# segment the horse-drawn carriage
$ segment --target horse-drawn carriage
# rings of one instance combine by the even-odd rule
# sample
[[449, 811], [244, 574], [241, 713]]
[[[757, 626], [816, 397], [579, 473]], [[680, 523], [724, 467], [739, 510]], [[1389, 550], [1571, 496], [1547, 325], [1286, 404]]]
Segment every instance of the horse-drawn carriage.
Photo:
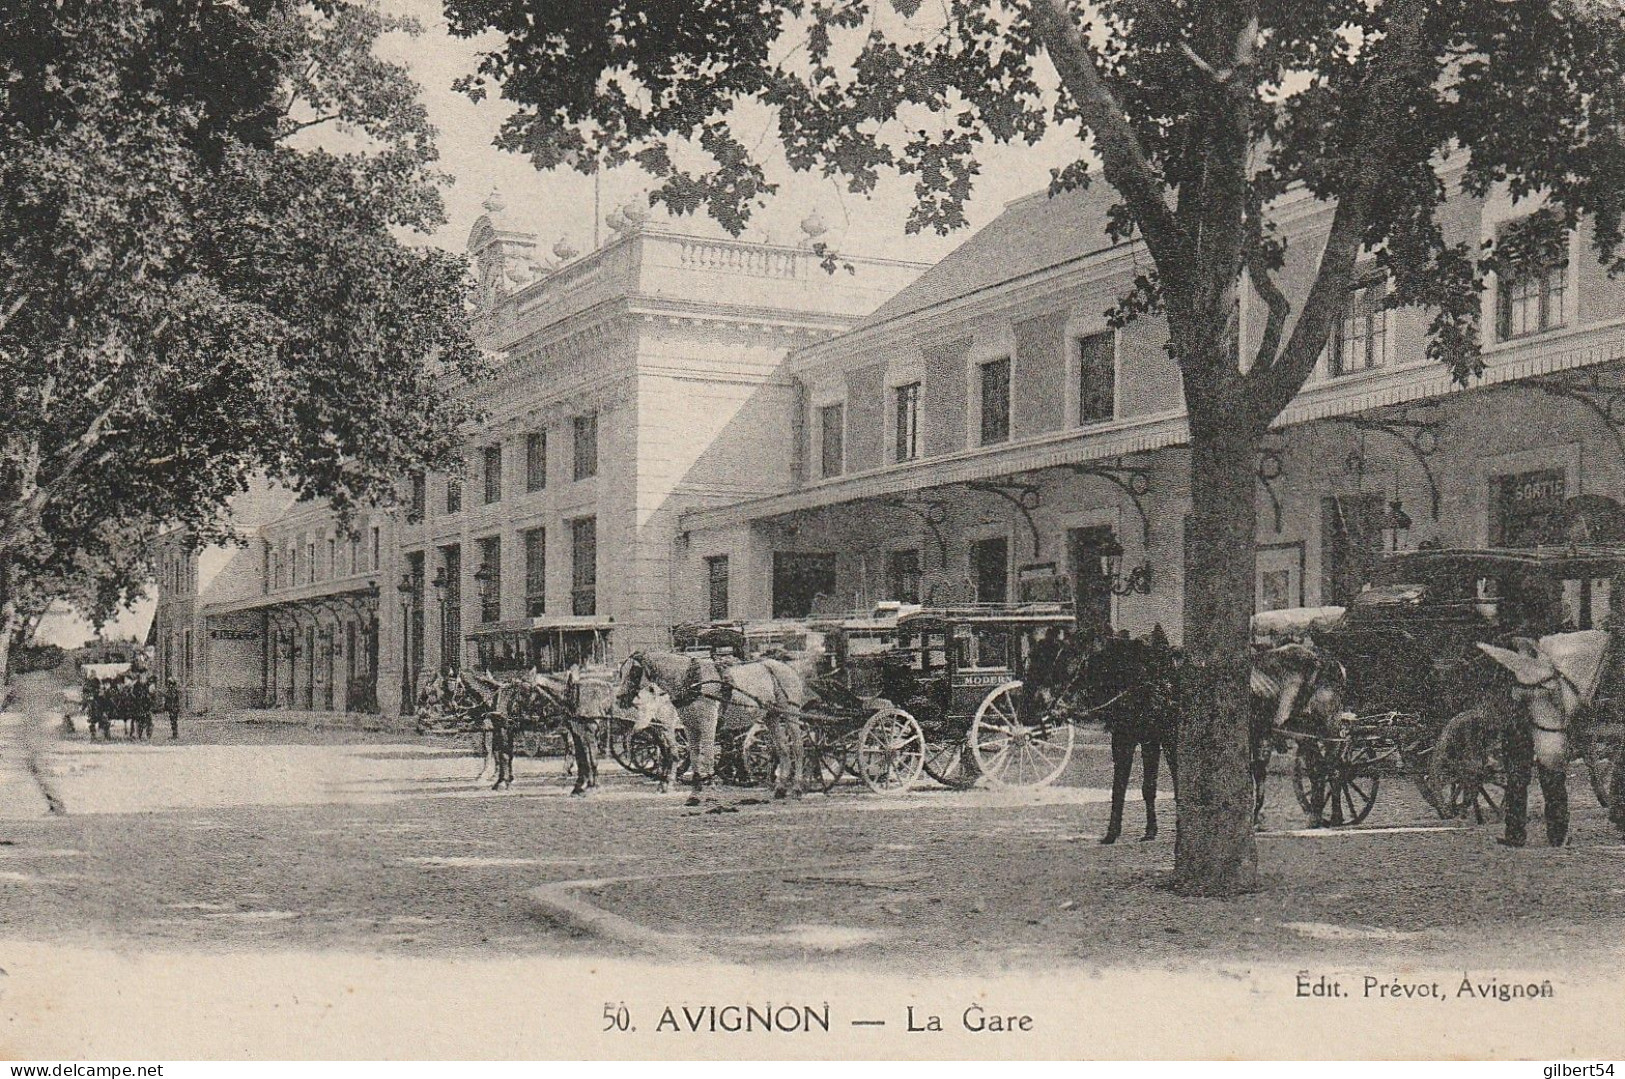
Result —
[[[1625, 548], [1547, 548], [1535, 550], [1421, 550], [1389, 556], [1340, 618], [1324, 614], [1307, 632], [1318, 647], [1343, 664], [1348, 673], [1346, 707], [1337, 731], [1301, 737], [1293, 768], [1295, 792], [1307, 811], [1324, 805], [1334, 826], [1359, 824], [1370, 814], [1383, 775], [1407, 775], [1442, 816], [1492, 817], [1500, 814], [1505, 780], [1500, 753], [1501, 729], [1511, 716], [1511, 678], [1479, 645], [1507, 645], [1518, 639], [1609, 626], [1614, 581], [1625, 569]], [[1598, 691], [1575, 716], [1572, 745], [1586, 763], [1597, 797], [1606, 805], [1610, 769], [1621, 743], [1619, 655], [1611, 648]]]
[[881, 659], [880, 689], [918, 719], [927, 741], [923, 769], [935, 780], [953, 788], [967, 788], [984, 778], [990, 786], [1032, 787], [1050, 784], [1064, 772], [1074, 747], [1075, 725], [1049, 708], [1049, 695], [1059, 677], [1060, 660], [1075, 623], [1070, 605], [1061, 603], [984, 604], [912, 611], [898, 618], [896, 647]]
[[[877, 793], [898, 793], [910, 789], [919, 779], [925, 752], [924, 734], [913, 717], [877, 691], [874, 658], [895, 646], [898, 604], [886, 604], [868, 614], [849, 617], [833, 616], [677, 627], [673, 638], [683, 653], [726, 663], [771, 657], [792, 664], [806, 679], [811, 696], [795, 714], [803, 729], [803, 751], [812, 786], [827, 791], [849, 774]], [[764, 724], [754, 723], [723, 742], [719, 773], [743, 783], [765, 783], [772, 772], [773, 759]], [[634, 759], [642, 765], [650, 755], [643, 744], [634, 747]]]

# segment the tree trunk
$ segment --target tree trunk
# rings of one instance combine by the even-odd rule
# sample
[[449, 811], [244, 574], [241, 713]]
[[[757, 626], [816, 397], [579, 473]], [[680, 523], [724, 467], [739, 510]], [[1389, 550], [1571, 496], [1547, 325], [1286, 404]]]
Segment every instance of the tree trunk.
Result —
[[21, 622], [14, 585], [14, 576], [9, 559], [0, 556], [0, 707], [4, 707], [7, 697], [6, 689], [9, 685], [10, 663], [13, 638]]
[[[1212, 406], [1201, 410], [1193, 401], [1191, 482], [1193, 510], [1185, 541], [1186, 557], [1184, 646], [1188, 657], [1182, 678], [1174, 887], [1183, 894], [1224, 896], [1257, 889], [1257, 854], [1253, 831], [1254, 787], [1250, 772], [1249, 723], [1250, 619], [1254, 604], [1257, 438], [1244, 429], [1244, 423]], [[1205, 423], [1198, 420], [1202, 410], [1212, 416]]]

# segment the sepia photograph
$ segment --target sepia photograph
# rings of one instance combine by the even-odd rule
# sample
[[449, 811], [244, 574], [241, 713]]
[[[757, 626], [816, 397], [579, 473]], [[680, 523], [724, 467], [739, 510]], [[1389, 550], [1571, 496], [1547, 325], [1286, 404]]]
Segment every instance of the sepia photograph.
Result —
[[1608, 1076], [1625, 1053], [1625, 55], [1622, 0], [0, 0], [0, 1052], [16, 1075], [162, 1075], [170, 1062], [658, 1060], [1528, 1061], [1553, 1076]]

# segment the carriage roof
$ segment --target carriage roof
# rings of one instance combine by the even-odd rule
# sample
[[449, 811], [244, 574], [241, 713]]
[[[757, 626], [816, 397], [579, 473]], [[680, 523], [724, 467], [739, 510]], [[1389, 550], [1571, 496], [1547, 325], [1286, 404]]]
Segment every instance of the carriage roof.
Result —
[[1557, 577], [1605, 577], [1625, 568], [1625, 545], [1559, 545], [1531, 548], [1501, 548], [1493, 549], [1441, 548], [1402, 552], [1384, 557], [1380, 576], [1389, 581], [1400, 581], [1405, 572], [1418, 571], [1433, 574], [1453, 571], [1470, 571], [1489, 574], [1535, 570]]
[[901, 616], [898, 621], [900, 626], [958, 625], [973, 624], [1011, 626], [1046, 626], [1069, 627], [1076, 623], [1072, 604], [1051, 602], [1035, 603], [1003, 604], [996, 603], [961, 605], [950, 607], [921, 609]]

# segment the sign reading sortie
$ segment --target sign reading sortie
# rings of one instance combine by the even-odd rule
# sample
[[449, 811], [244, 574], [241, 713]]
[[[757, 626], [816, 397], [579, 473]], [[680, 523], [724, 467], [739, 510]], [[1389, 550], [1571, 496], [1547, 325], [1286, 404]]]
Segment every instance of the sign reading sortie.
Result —
[[257, 641], [261, 635], [255, 630], [233, 629], [211, 629], [209, 635], [212, 640], [243, 641]]

